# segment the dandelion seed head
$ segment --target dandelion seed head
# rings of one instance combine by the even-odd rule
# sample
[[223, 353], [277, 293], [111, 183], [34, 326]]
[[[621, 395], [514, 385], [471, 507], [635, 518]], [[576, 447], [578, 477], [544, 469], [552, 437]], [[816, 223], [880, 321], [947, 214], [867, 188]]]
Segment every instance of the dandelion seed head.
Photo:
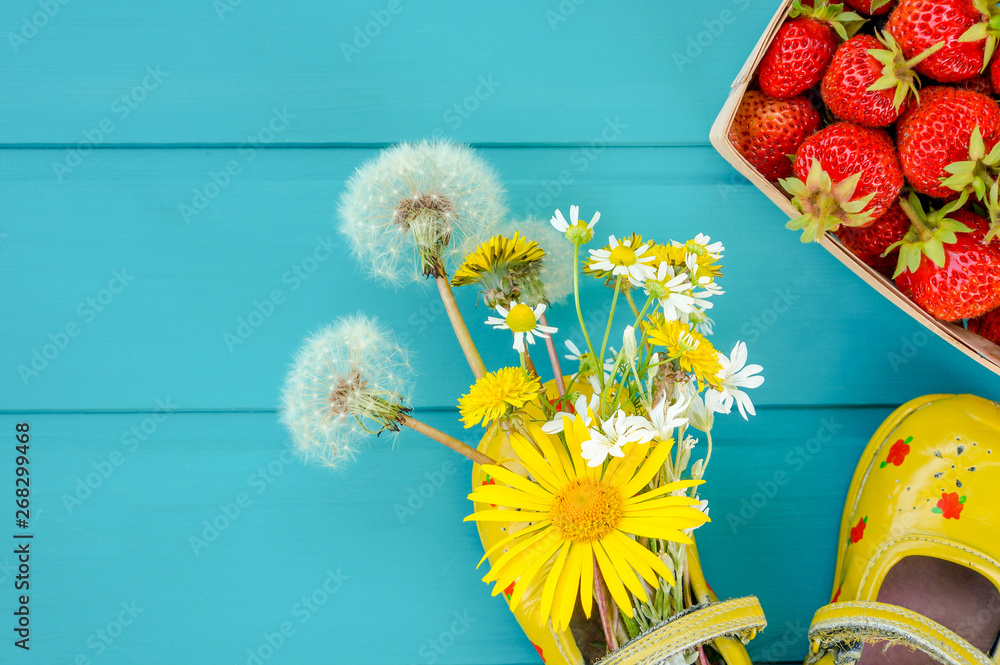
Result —
[[506, 213], [503, 190], [493, 169], [469, 147], [446, 141], [424, 141], [416, 143], [402, 143], [384, 150], [376, 157], [358, 168], [348, 182], [339, 206], [340, 229], [350, 240], [355, 255], [371, 276], [397, 287], [409, 280], [422, 280], [438, 261], [449, 271], [465, 255], [462, 250], [468, 240], [474, 245], [486, 240]]
[[297, 352], [286, 378], [282, 393], [280, 419], [290, 431], [294, 450], [305, 461], [333, 467], [354, 459], [365, 439], [376, 433], [385, 433], [393, 439], [398, 431], [398, 418], [409, 409], [412, 393], [412, 372], [407, 350], [398, 344], [391, 332], [380, 326], [375, 319], [358, 314], [340, 319], [309, 336]]

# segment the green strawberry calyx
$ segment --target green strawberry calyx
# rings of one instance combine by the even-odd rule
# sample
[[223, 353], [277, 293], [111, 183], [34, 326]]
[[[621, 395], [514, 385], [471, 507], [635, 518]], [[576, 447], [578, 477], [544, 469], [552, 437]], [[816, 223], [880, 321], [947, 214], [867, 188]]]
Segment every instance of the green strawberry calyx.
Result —
[[951, 163], [943, 169], [950, 175], [941, 179], [942, 185], [958, 192], [964, 192], [974, 196], [980, 201], [985, 201], [988, 191], [996, 181], [996, 177], [1000, 171], [1000, 141], [987, 154], [981, 131], [977, 124], [971, 135], [969, 145], [969, 159]]
[[1000, 234], [1000, 181], [994, 181], [984, 202], [990, 225], [990, 227], [983, 241], [984, 245], [989, 243]]
[[857, 173], [836, 183], [822, 167], [818, 159], [813, 158], [805, 183], [796, 177], [779, 180], [779, 184], [792, 196], [792, 203], [802, 215], [788, 222], [785, 227], [792, 230], [802, 230], [802, 243], [817, 241], [828, 231], [835, 231], [842, 226], [864, 226], [873, 221], [873, 213], [865, 210], [874, 196], [874, 192], [858, 199], [853, 199], [863, 171]]
[[855, 12], [845, 11], [842, 3], [832, 4], [827, 0], [817, 0], [812, 7], [802, 4], [801, 0], [794, 0], [789, 15], [792, 19], [802, 16], [830, 25], [841, 39], [845, 41], [856, 34], [866, 22], [864, 18]]
[[940, 41], [908, 60], [904, 56], [902, 49], [891, 34], [883, 31], [882, 35], [875, 35], [886, 48], [880, 49], [870, 49], [866, 52], [883, 66], [881, 77], [866, 89], [870, 91], [876, 91], [896, 88], [893, 101], [895, 111], [899, 111], [911, 93], [919, 103], [919, 90], [920, 80], [915, 70], [915, 66], [944, 47], [944, 41]]
[[948, 216], [964, 206], [968, 198], [967, 192], [937, 210], [925, 211], [917, 193], [911, 193], [907, 199], [900, 198], [899, 204], [911, 222], [911, 227], [902, 240], [892, 244], [884, 251], [883, 257], [899, 247], [899, 254], [896, 272], [892, 275], [894, 279], [905, 271], [916, 273], [924, 256], [940, 267], [944, 267], [946, 258], [944, 245], [957, 242], [957, 233], [962, 232], [966, 233], [972, 230], [966, 225]]
[[987, 68], [997, 47], [998, 39], [1000, 39], [1000, 8], [998, 8], [996, 0], [972, 0], [973, 7], [980, 12], [983, 20], [973, 25], [958, 38], [960, 42], [976, 42], [985, 40], [985, 46], [983, 64], [980, 71], [984, 72]]

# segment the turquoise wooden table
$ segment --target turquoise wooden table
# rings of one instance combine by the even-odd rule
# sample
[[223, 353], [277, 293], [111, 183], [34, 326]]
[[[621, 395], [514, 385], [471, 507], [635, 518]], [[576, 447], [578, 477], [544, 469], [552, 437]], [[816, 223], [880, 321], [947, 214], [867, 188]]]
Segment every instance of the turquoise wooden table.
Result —
[[[333, 222], [336, 202], [353, 167], [395, 141], [442, 135], [475, 145], [507, 184], [511, 214], [543, 216], [573, 203], [602, 212], [601, 231], [681, 238], [703, 231], [727, 245], [723, 298], [715, 314], [720, 348], [743, 338], [765, 370], [755, 419], [721, 419], [707, 490], [713, 519], [701, 539], [706, 573], [721, 596], [758, 595], [771, 623], [750, 649], [758, 662], [801, 660], [809, 617], [829, 596], [840, 510], [857, 454], [892, 407], [921, 393], [963, 391], [1000, 399], [1000, 379], [929, 335], [817, 247], [802, 247], [775, 207], [723, 162], [708, 145], [707, 131], [737, 72], [778, 3], [773, 0], [609, 3], [579, 0], [495, 3], [382, 1], [276, 3], [259, 0], [177, 0], [167, 3], [67, 0], [7, 0], [2, 11], [0, 130], [0, 321], [0, 506], [0, 606], [2, 663], [379, 664], [413, 663], [516, 664], [540, 661], [499, 598], [491, 598], [474, 565], [483, 551], [467, 515], [470, 463], [414, 435], [402, 435], [394, 449], [374, 446], [343, 472], [333, 474], [292, 461], [275, 410], [283, 374], [303, 335], [335, 317], [362, 309], [395, 328], [414, 351], [419, 378], [418, 417], [474, 443], [456, 421], [456, 399], [469, 380], [434, 292], [416, 287], [396, 295], [363, 280]], [[30, 652], [14, 647], [18, 564], [14, 551], [16, 423], [30, 423]], [[485, 326], [473, 326], [488, 366], [498, 367], [505, 351]], [[572, 311], [556, 307], [549, 322], [571, 326]], [[484, 313], [459, 294], [471, 321]], [[604, 295], [596, 285], [586, 285], [584, 299]]]

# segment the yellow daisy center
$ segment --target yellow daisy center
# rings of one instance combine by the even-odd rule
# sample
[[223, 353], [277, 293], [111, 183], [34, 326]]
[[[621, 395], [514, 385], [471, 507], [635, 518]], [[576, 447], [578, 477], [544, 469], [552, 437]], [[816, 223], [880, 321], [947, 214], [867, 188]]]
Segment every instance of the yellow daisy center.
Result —
[[628, 267], [634, 265], [636, 262], [636, 253], [629, 247], [622, 244], [611, 250], [609, 258], [610, 263], [620, 266]]
[[537, 321], [533, 310], [528, 306], [522, 303], [515, 306], [509, 311], [505, 321], [512, 332], [528, 332], [533, 330], [537, 326]]
[[579, 543], [584, 543], [600, 540], [615, 530], [622, 517], [624, 510], [624, 500], [619, 488], [588, 478], [573, 480], [553, 500], [550, 511], [552, 524], [563, 538]]

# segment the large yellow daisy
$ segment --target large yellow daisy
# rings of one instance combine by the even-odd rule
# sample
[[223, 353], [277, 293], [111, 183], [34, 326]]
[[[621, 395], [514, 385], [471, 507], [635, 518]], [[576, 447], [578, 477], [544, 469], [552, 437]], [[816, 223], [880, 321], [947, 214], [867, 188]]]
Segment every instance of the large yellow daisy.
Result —
[[620, 610], [631, 617], [633, 610], [628, 591], [642, 602], [649, 602], [642, 580], [657, 588], [661, 579], [674, 584], [670, 569], [635, 537], [692, 543], [682, 530], [697, 527], [708, 521], [707, 515], [691, 506], [699, 503], [686, 496], [672, 496], [675, 491], [698, 485], [703, 481], [679, 481], [647, 491], [648, 484], [660, 471], [672, 448], [670, 441], [653, 446], [627, 446], [624, 457], [614, 457], [607, 465], [589, 468], [581, 454], [581, 444], [591, 438], [582, 415], [564, 416], [565, 447], [557, 435], [549, 436], [536, 423], [525, 425], [533, 443], [518, 434], [510, 434], [510, 444], [532, 480], [501, 466], [486, 464], [483, 468], [496, 482], [479, 487], [468, 496], [478, 507], [466, 520], [529, 524], [500, 540], [487, 551], [480, 563], [502, 551], [483, 580], [494, 583], [493, 596], [516, 582], [510, 603], [515, 608], [530, 587], [541, 587], [540, 616], [551, 619], [556, 630], [567, 629], [578, 597], [588, 618], [591, 614], [595, 577], [598, 570]]
[[529, 402], [536, 398], [542, 390], [541, 384], [536, 376], [528, 377], [522, 368], [508, 367], [484, 375], [471, 386], [468, 394], [459, 398], [459, 410], [466, 429], [480, 423], [485, 426], [514, 411], [522, 408]]

